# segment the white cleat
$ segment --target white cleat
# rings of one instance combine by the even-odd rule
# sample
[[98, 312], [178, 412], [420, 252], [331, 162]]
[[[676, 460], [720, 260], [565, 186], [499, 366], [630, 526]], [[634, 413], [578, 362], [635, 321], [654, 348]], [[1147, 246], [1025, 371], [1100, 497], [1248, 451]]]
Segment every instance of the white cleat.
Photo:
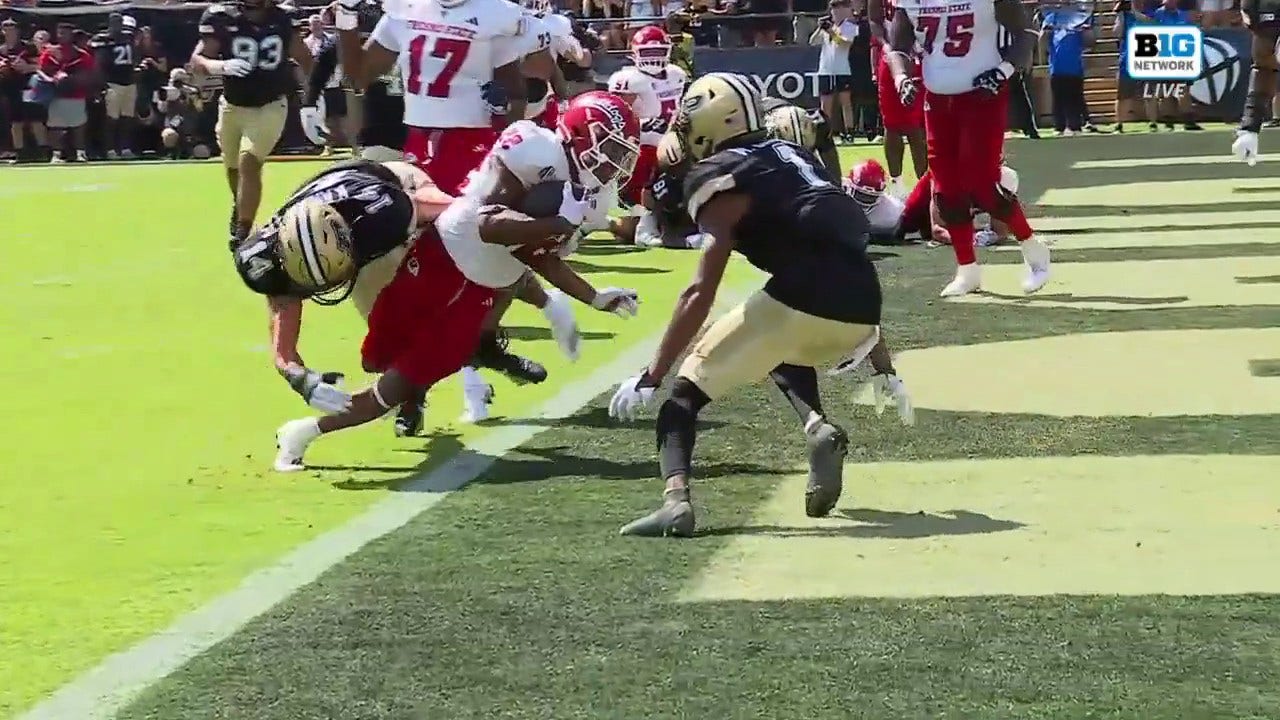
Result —
[[965, 265], [959, 266], [954, 278], [940, 293], [940, 297], [958, 297], [978, 290], [981, 286], [981, 276], [980, 267], [976, 262]]
[[464, 412], [461, 417], [462, 423], [476, 423], [489, 419], [489, 406], [493, 399], [494, 393], [492, 386], [486, 383], [473, 384], [468, 382], [464, 387]]
[[547, 292], [548, 300], [542, 311], [550, 327], [553, 336], [563, 354], [572, 361], [576, 361], [579, 356], [580, 344], [581, 339], [572, 305], [567, 296], [559, 290], [551, 290]]
[[1048, 281], [1050, 272], [1051, 254], [1049, 248], [1035, 237], [1031, 237], [1021, 243], [1021, 250], [1026, 268], [1026, 273], [1022, 282], [1023, 292], [1029, 294], [1034, 293], [1041, 289]]
[[296, 472], [304, 469], [303, 456], [310, 443], [320, 435], [317, 418], [304, 418], [285, 422], [276, 432], [276, 438], [278, 451], [272, 467], [278, 472]]

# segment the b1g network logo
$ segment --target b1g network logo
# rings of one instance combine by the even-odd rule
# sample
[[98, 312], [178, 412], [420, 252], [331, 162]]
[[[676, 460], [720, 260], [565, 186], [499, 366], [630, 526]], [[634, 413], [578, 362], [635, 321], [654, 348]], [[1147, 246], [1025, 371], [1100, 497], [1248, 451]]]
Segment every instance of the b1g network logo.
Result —
[[1137, 80], [1195, 80], [1201, 75], [1203, 67], [1203, 36], [1199, 27], [1188, 25], [1141, 25], [1128, 28], [1127, 45], [1128, 51], [1126, 69], [1130, 78]]

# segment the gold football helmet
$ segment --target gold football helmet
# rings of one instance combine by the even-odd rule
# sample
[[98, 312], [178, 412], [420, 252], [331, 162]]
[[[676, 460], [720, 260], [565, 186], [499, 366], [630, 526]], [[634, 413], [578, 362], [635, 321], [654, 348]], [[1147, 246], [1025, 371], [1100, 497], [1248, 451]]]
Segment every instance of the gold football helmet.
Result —
[[685, 93], [673, 127], [683, 140], [688, 157], [695, 161], [705, 159], [733, 140], [764, 130], [760, 96], [749, 80], [742, 76], [730, 73], [714, 72], [701, 77], [691, 83]]
[[770, 137], [787, 141], [811, 150], [815, 147], [817, 138], [816, 127], [808, 112], [796, 106], [790, 105], [776, 108], [765, 116], [765, 125]]
[[338, 211], [330, 205], [315, 198], [306, 198], [292, 205], [278, 220], [279, 253], [282, 267], [293, 283], [303, 290], [319, 293], [332, 289], [352, 280], [357, 270], [352, 244], [350, 227]]
[[661, 171], [679, 170], [686, 160], [684, 148], [680, 136], [672, 132], [667, 132], [661, 138], [657, 146], [657, 167]]

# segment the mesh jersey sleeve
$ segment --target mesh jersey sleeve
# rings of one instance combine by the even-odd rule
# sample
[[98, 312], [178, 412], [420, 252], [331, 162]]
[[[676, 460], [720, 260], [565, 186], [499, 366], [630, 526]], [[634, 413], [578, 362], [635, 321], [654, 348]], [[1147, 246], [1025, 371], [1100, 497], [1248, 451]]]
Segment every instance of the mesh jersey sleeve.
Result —
[[734, 191], [743, 191], [748, 185], [764, 168], [760, 167], [760, 162], [746, 149], [731, 149], [717, 154], [694, 165], [685, 178], [684, 187], [684, 195], [687, 200], [688, 213], [696, 222], [700, 210], [713, 198], [720, 193]]

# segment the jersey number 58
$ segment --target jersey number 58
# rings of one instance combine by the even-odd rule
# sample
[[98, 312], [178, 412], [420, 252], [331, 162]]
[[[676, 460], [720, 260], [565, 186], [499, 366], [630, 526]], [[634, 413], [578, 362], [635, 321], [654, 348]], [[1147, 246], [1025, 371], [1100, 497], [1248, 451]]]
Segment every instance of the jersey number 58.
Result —
[[465, 61], [471, 46], [470, 41], [461, 39], [426, 35], [418, 35], [409, 43], [409, 75], [406, 82], [406, 90], [413, 95], [422, 95], [425, 81], [425, 94], [430, 97], [443, 98], [450, 96], [450, 84]]

